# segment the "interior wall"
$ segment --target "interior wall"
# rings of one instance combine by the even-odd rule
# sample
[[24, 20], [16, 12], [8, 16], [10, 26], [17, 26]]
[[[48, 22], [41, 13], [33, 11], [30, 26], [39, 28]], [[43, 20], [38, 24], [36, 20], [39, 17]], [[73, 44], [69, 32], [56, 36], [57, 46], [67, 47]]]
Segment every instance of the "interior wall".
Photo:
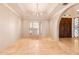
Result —
[[40, 30], [40, 36], [48, 36], [50, 34], [49, 31], [49, 22], [46, 20], [35, 20], [27, 19], [23, 19], [22, 22], [22, 36], [23, 38], [28, 37], [30, 36], [29, 31], [29, 26], [30, 22], [34, 22], [35, 21], [39, 22], [41, 27]]
[[4, 5], [0, 4], [0, 48], [5, 48], [10, 44], [16, 41], [20, 36], [20, 35], [21, 21], [19, 17], [18, 17], [14, 14], [10, 11], [12, 10], [10, 10], [6, 7]]
[[42, 24], [41, 29], [41, 35], [44, 36], [50, 36], [50, 34], [49, 29], [50, 31], [49, 26], [49, 21], [47, 20], [43, 20], [45, 21], [41, 21], [41, 26]]
[[59, 35], [58, 30], [59, 32], [58, 28], [59, 30], [58, 25], [57, 23], [59, 22], [57, 22], [59, 18], [60, 14], [59, 14], [57, 15], [56, 15], [53, 17], [52, 18], [50, 21], [50, 31], [52, 39], [57, 40], [59, 39], [58, 33]]

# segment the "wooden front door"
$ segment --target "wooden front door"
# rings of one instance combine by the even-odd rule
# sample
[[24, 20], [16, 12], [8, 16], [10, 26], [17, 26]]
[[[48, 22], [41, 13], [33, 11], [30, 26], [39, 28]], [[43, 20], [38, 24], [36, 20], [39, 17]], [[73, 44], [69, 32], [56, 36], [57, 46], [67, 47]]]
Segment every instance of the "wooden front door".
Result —
[[61, 18], [61, 20], [59, 26], [59, 38], [71, 38], [72, 36], [72, 18]]

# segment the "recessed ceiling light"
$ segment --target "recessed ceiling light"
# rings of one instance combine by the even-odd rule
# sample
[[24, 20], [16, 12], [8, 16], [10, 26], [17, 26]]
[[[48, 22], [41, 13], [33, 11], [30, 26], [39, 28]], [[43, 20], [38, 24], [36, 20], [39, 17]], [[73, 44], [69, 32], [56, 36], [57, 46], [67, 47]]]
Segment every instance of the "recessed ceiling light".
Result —
[[79, 11], [79, 9], [75, 10], [78, 11]]

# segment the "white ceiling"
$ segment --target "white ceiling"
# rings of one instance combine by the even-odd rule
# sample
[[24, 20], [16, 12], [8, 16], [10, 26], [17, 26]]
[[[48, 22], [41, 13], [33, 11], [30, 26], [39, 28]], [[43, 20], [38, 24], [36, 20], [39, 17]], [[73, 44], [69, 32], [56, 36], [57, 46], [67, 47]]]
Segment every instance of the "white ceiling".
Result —
[[77, 4], [73, 6], [67, 10], [66, 10], [62, 16], [63, 17], [74, 17], [79, 16], [79, 11], [76, 10], [79, 10], [79, 4]]
[[[10, 10], [12, 10], [14, 13], [18, 14], [24, 18], [33, 18], [33, 19], [36, 18], [37, 19], [38, 18], [38, 19], [49, 19], [49, 17], [51, 15], [52, 12], [53, 14], [62, 9], [62, 8], [65, 8], [67, 5], [64, 6], [61, 3], [39, 3], [37, 4], [37, 3], [8, 3], [8, 4], [6, 4], [4, 3], [5, 6], [8, 7]], [[69, 4], [68, 5], [69, 5]], [[38, 14], [38, 15], [37, 15]]]
[[42, 3], [37, 4], [33, 3], [30, 3], [26, 4], [17, 4], [21, 9], [23, 11], [23, 15], [26, 16], [35, 16], [36, 18], [37, 14], [36, 16], [37, 12], [39, 17], [42, 16], [48, 16], [48, 14], [54, 10], [57, 5], [58, 7], [58, 4], [48, 4], [44, 3], [46, 4]]

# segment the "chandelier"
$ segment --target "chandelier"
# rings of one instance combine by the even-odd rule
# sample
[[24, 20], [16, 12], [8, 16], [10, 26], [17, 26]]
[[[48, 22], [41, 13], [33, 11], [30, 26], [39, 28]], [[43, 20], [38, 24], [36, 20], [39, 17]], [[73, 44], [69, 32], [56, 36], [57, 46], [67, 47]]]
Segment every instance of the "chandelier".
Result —
[[36, 5], [36, 9], [35, 14], [38, 18], [39, 14], [38, 8], [39, 8], [38, 3], [37, 2]]
[[[40, 11], [42, 8], [40, 7], [40, 4], [36, 3], [34, 8], [36, 9], [34, 10], [34, 14], [37, 18], [38, 16], [42, 16], [43, 15], [43, 12], [42, 11]], [[41, 8], [41, 9], [40, 9]]]

